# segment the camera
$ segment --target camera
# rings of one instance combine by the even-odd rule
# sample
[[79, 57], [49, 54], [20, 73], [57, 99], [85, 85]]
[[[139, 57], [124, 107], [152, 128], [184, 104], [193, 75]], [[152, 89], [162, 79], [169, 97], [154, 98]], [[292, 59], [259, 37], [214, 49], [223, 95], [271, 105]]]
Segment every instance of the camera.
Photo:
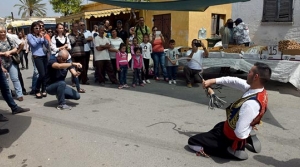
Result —
[[82, 73], [82, 68], [77, 68], [77, 71], [81, 73]]
[[194, 42], [194, 45], [197, 47], [201, 47], [201, 40], [198, 40]]

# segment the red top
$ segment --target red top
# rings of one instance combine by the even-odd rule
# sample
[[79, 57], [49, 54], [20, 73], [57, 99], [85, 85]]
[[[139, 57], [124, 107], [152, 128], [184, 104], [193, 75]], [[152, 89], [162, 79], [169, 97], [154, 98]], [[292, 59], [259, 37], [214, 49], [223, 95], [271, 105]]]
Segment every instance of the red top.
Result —
[[152, 52], [164, 52], [164, 50], [163, 43], [161, 38], [157, 39], [155, 39], [152, 44]]

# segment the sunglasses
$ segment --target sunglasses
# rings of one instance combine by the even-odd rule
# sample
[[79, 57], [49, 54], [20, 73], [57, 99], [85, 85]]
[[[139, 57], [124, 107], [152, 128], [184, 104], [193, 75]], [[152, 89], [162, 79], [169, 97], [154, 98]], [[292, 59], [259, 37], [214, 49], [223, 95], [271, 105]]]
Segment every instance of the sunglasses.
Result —
[[61, 57], [58, 57], [63, 61], [67, 61], [69, 59], [65, 59]]
[[33, 28], [36, 30], [40, 30], [41, 29], [37, 27]]
[[48, 31], [48, 33], [52, 33], [52, 31]]

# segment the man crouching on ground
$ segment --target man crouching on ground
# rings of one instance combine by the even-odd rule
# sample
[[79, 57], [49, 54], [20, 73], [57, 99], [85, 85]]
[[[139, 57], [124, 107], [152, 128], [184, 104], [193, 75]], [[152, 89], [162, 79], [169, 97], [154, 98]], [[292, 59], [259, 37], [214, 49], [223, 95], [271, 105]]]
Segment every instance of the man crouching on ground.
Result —
[[58, 110], [71, 110], [72, 107], [66, 105], [66, 103], [65, 99], [72, 99], [77, 100], [81, 99], [79, 93], [75, 90], [67, 86], [65, 80], [66, 77], [69, 69], [72, 75], [76, 77], [80, 75], [80, 72], [75, 71], [75, 67], [81, 70], [82, 66], [80, 63], [76, 63], [71, 61], [71, 57], [69, 57], [69, 52], [66, 50], [61, 50], [57, 55], [55, 59], [49, 60], [47, 67], [46, 82], [47, 85], [46, 90], [48, 94], [52, 95], [56, 95], [59, 104], [57, 107]]

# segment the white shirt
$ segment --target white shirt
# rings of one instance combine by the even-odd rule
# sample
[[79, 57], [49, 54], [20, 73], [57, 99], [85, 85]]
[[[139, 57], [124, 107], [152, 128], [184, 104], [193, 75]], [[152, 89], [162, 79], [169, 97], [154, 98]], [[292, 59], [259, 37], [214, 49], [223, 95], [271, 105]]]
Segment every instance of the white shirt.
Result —
[[[246, 139], [249, 135], [252, 129], [252, 125], [251, 127], [250, 124], [259, 113], [260, 108], [260, 104], [255, 100], [247, 100], [247, 101], [243, 103], [240, 109], [239, 116], [239, 118], [236, 124], [236, 128], [234, 131], [236, 136], [241, 139]], [[251, 87], [245, 82], [247, 81], [236, 77], [222, 77], [216, 79], [216, 84], [220, 84], [233, 88], [238, 89], [244, 92], [245, 92], [242, 98], [255, 94], [264, 90], [264, 88], [258, 89], [248, 89]]]
[[98, 34], [98, 32], [93, 30], [91, 36], [92, 34], [93, 41], [91, 43], [91, 47], [94, 47], [94, 35], [95, 33]]
[[95, 48], [97, 47], [101, 45], [105, 45], [106, 43], [110, 43], [109, 39], [104, 36], [103, 38], [99, 36], [96, 36], [94, 42], [95, 47], [94, 46], [95, 61], [102, 60], [110, 60], [110, 58], [109, 54], [108, 49], [102, 50], [103, 51], [99, 51]]
[[143, 58], [148, 59], [152, 58], [151, 57], [152, 50], [152, 46], [150, 42], [149, 44], [149, 42], [145, 44], [143, 41], [140, 45], [141, 49], [142, 47], [142, 52]]
[[22, 42], [23, 44], [22, 40], [20, 40], [16, 34], [5, 33], [7, 34], [5, 35], [16, 43], [16, 46], [14, 47], [18, 48], [18, 47]]
[[[117, 37], [116, 39], [110, 38], [109, 40], [112, 48], [117, 49], [119, 49], [121, 43], [123, 43], [123, 40], [121, 38]], [[109, 52], [110, 58], [112, 59], [116, 59], [116, 52]]]
[[56, 39], [57, 39], [63, 44], [65, 43], [66, 37], [67, 39], [68, 49], [71, 49], [70, 41], [68, 37], [66, 36], [61, 36], [63, 37], [56, 36], [54, 35], [51, 39], [51, 54], [56, 54], [59, 50], [59, 49], [56, 45]]
[[[84, 43], [84, 50], [85, 52], [89, 52], [90, 51], [91, 43], [89, 40], [85, 45]], [[83, 32], [85, 38], [87, 39], [88, 37], [92, 37], [92, 33], [88, 30], [85, 30], [84, 33]]]
[[[192, 60], [190, 60], [187, 64], [187, 66], [191, 69], [198, 70], [202, 70], [202, 62], [204, 51], [202, 50], [198, 50], [197, 52], [193, 54]], [[188, 57], [191, 54], [192, 50], [188, 50], [186, 54], [187, 54]]]

